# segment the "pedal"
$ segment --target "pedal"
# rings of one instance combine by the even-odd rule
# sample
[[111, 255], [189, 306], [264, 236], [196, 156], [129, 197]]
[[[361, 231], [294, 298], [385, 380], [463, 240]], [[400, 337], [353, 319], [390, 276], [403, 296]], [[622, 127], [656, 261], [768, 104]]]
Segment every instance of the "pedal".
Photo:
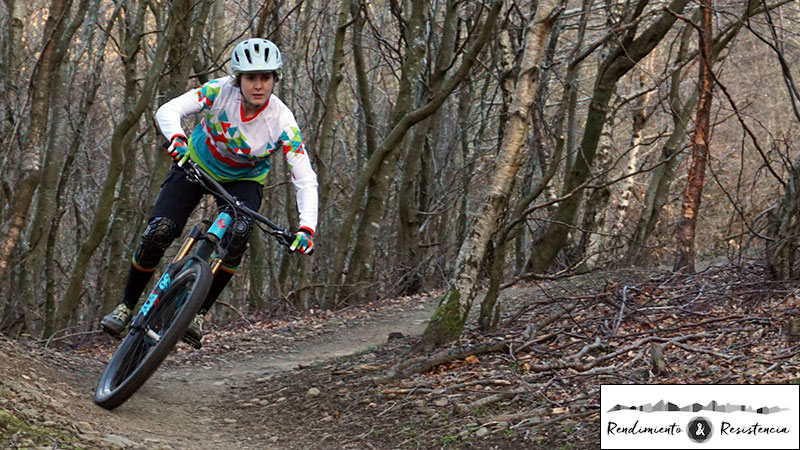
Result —
[[198, 350], [202, 348], [202, 342], [191, 337], [185, 334], [184, 334], [182, 338], [182, 341], [186, 343], [195, 349]]

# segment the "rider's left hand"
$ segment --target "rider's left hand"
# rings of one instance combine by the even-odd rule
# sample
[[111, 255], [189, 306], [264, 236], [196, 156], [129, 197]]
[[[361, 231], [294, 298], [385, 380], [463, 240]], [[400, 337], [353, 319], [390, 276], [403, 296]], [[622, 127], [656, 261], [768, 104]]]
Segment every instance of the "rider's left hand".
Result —
[[293, 242], [288, 249], [291, 251], [298, 251], [303, 254], [309, 255], [313, 253], [313, 246], [314, 246], [312, 237], [313, 235], [313, 231], [305, 227], [301, 227], [297, 233], [295, 233], [295, 238]]

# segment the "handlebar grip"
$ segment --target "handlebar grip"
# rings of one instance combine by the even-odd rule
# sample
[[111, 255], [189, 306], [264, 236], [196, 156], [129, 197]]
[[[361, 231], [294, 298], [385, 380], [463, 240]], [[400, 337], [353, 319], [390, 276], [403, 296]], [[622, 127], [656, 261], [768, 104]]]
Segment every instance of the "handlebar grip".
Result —
[[[293, 253], [299, 251], [291, 248], [293, 241], [290, 237], [286, 236], [281, 236], [280, 239], [281, 243], [287, 247], [287, 252], [289, 253]], [[314, 251], [313, 247], [310, 250], [302, 254], [309, 256], [313, 255]]]
[[182, 167], [189, 158], [189, 156], [188, 151], [178, 162], [178, 166], [181, 167]]

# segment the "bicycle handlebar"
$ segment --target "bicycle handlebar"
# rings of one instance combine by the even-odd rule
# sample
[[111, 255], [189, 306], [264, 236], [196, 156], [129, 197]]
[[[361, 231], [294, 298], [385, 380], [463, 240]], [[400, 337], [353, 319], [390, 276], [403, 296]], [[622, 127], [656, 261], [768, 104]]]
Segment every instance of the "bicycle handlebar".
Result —
[[267, 233], [273, 235], [282, 244], [289, 247], [295, 238], [294, 234], [276, 224], [266, 217], [251, 209], [229, 194], [225, 188], [194, 162], [185, 157], [178, 164], [190, 176], [203, 184], [217, 195], [221, 197], [229, 203], [236, 209], [240, 210], [259, 222], [270, 228], [272, 230], [262, 230]]

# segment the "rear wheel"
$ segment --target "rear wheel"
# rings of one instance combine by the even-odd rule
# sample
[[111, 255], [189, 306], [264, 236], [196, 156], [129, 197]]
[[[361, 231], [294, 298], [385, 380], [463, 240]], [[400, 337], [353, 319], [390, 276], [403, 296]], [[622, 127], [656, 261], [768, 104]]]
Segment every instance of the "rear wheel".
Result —
[[211, 283], [212, 275], [207, 263], [198, 259], [192, 259], [178, 274], [146, 317], [141, 326], [131, 329], [111, 359], [99, 381], [95, 394], [95, 403], [106, 409], [113, 409], [128, 399], [154, 372], [171, 351], [203, 304]]

